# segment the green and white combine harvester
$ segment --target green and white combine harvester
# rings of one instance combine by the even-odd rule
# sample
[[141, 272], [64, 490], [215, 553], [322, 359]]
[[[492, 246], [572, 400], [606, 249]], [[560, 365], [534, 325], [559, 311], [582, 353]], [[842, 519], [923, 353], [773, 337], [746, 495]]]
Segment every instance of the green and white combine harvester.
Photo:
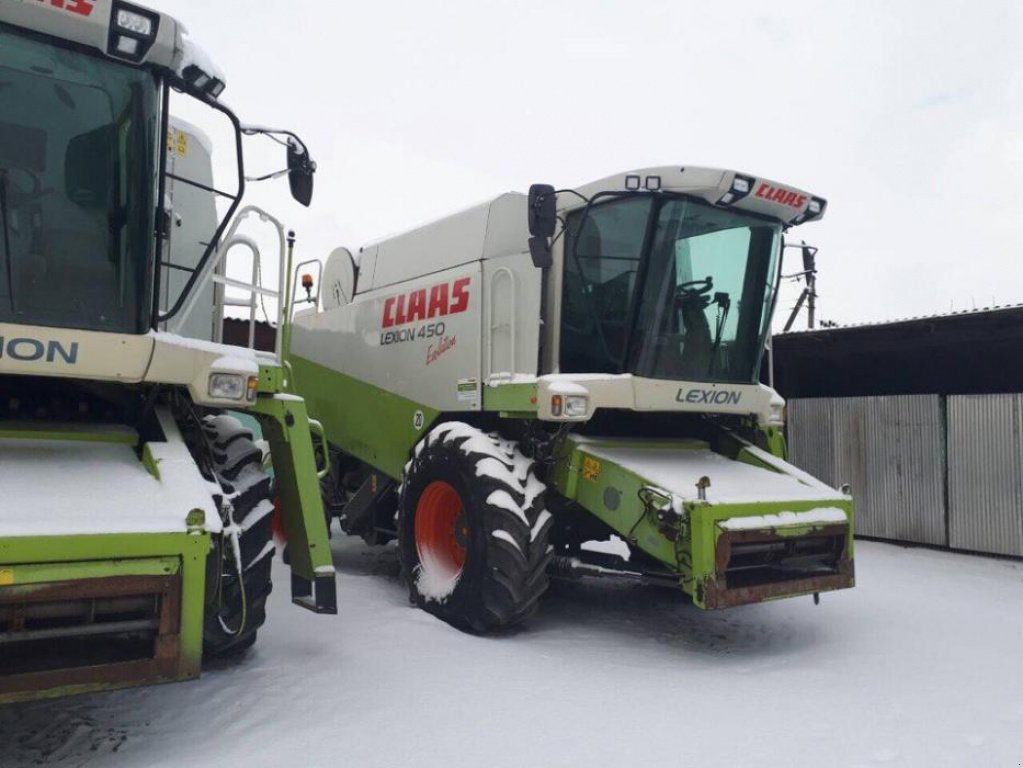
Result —
[[614, 576], [678, 587], [700, 608], [720, 608], [853, 586], [853, 504], [848, 497], [785, 462], [782, 399], [758, 378], [776, 301], [785, 229], [823, 216], [825, 200], [773, 181], [724, 170], [673, 166], [622, 173], [573, 190], [534, 184], [529, 194], [508, 194], [404, 234], [360, 249], [357, 259], [343, 247], [331, 254], [322, 271], [320, 305], [294, 316], [290, 356], [295, 386], [323, 425], [330, 448], [331, 475], [325, 484], [325, 504], [344, 530], [378, 544], [395, 538], [413, 601], [455, 626], [477, 633], [509, 626], [532, 614], [551, 577]]
[[[271, 226], [280, 241], [280, 276], [290, 274], [291, 249], [279, 221], [257, 208], [239, 209], [244, 189], [242, 135], [270, 134], [288, 146], [288, 174], [295, 199], [309, 204], [314, 166], [302, 142], [288, 132], [245, 126], [219, 98], [225, 82], [173, 18], [120, 0], [0, 0], [0, 703], [198, 677], [203, 658], [249, 647], [264, 620], [274, 548], [270, 519], [276, 502], [289, 542], [293, 602], [317, 612], [336, 613], [336, 594], [310, 422], [302, 398], [288, 393], [281, 348], [266, 352], [220, 343], [223, 309], [233, 303], [227, 288], [249, 292], [248, 307], [275, 301], [286, 319], [288, 281], [280, 278], [277, 291], [229, 278], [224, 258], [234, 244], [255, 250], [255, 241], [237, 230], [243, 219]], [[229, 124], [236, 138], [237, 188], [226, 195], [213, 187], [209, 144], [203, 133], [170, 117], [171, 93]], [[229, 411], [247, 412], [260, 421], [267, 452]], [[226, 200], [226, 215], [218, 218], [214, 193]], [[273, 479], [263, 468], [272, 459]]]

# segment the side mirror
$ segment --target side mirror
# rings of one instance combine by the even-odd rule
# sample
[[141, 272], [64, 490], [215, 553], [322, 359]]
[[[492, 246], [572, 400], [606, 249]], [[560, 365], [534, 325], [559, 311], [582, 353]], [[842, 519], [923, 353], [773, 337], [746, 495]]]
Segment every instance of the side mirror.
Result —
[[70, 140], [65, 156], [65, 191], [68, 198], [81, 208], [109, 210], [114, 206], [116, 192], [117, 152], [117, 126], [105, 125], [92, 131], [77, 135]]
[[313, 175], [316, 169], [316, 164], [310, 157], [305, 147], [293, 138], [289, 138], [287, 148], [287, 161], [289, 185], [293, 198], [302, 205], [307, 207], [310, 205], [313, 193]]
[[527, 215], [529, 234], [534, 237], [550, 238], [554, 236], [557, 222], [556, 211], [556, 199], [554, 186], [545, 184], [532, 184], [528, 192]]
[[322, 285], [323, 306], [324, 310], [330, 310], [349, 304], [353, 299], [356, 286], [356, 267], [354, 259], [350, 251], [346, 248], [341, 247], [334, 250], [328, 258], [323, 272]]

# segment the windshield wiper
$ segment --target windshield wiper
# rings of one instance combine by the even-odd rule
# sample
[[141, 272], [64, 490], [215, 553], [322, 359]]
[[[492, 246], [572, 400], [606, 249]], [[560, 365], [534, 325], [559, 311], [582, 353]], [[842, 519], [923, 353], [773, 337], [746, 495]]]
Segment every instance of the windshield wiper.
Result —
[[2, 237], [4, 249], [4, 258], [7, 289], [11, 313], [15, 312], [12, 267], [12, 256], [10, 246], [10, 241], [7, 198], [7, 169], [0, 169], [0, 226], [2, 226]]

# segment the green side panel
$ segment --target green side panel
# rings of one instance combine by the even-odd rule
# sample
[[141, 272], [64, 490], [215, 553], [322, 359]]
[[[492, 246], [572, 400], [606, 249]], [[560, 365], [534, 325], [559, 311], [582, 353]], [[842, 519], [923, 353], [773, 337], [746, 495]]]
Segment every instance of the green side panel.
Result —
[[399, 480], [413, 447], [438, 417], [438, 411], [300, 357], [292, 357], [295, 390], [307, 401], [311, 415], [323, 424], [330, 443], [392, 477]]
[[33, 563], [5, 566], [3, 580], [4, 585], [15, 591], [21, 586], [50, 582], [116, 576], [141, 576], [150, 575], [159, 576], [177, 574], [181, 568], [181, 560], [176, 557], [154, 557], [154, 558], [101, 561], [42, 563]]
[[143, 445], [142, 454], [142, 465], [149, 474], [157, 480], [161, 479], [159, 463], [152, 454], [151, 445], [149, 442]]
[[287, 538], [292, 572], [310, 582], [316, 581], [317, 569], [329, 569], [333, 574], [333, 564], [321, 495], [311, 431], [305, 403], [302, 398], [290, 395], [280, 395], [272, 397], [260, 397], [250, 412], [259, 420], [262, 433], [270, 445], [277, 491], [281, 500], [282, 520]]
[[[661, 532], [659, 522], [640, 500], [640, 491], [651, 483], [638, 475], [610, 461], [590, 455], [570, 438], [562, 441], [556, 456], [556, 462], [547, 481], [566, 497], [574, 500], [617, 532], [620, 536], [673, 570], [681, 572], [679, 563], [688, 559], [688, 542], [672, 541]], [[684, 440], [670, 445], [675, 449], [688, 446]], [[605, 445], [615, 445], [614, 441], [606, 441]]]
[[[834, 500], [802, 500], [731, 504], [712, 504], [696, 501], [682, 503], [681, 516], [657, 514], [659, 508], [670, 503], [670, 499], [650, 495], [649, 489], [657, 486], [642, 476], [607, 459], [587, 452], [585, 445], [568, 436], [559, 446], [548, 484], [566, 497], [575, 501], [606, 524], [625, 540], [657, 560], [678, 575], [681, 588], [693, 596], [696, 604], [702, 606], [702, 586], [715, 578], [717, 545], [722, 532], [717, 523], [730, 518], [766, 515], [784, 512], [802, 512], [825, 506], [844, 510], [848, 518], [847, 535], [848, 558], [852, 559], [853, 519], [852, 502], [837, 495]], [[803, 537], [822, 525], [777, 527], [773, 531], [780, 536]], [[753, 455], [740, 451], [737, 459], [769, 469]], [[695, 447], [699, 444], [680, 442], [658, 444], [673, 449]], [[615, 440], [602, 441], [602, 445], [615, 445]]]
[[51, 440], [112, 443], [134, 445], [138, 443], [138, 434], [134, 429], [124, 426], [77, 424], [60, 425], [37, 422], [14, 422], [6, 421], [0, 428], [0, 438], [14, 439]]
[[[42, 583], [114, 577], [181, 575], [180, 660], [175, 676], [165, 681], [197, 678], [200, 673], [202, 657], [202, 639], [205, 599], [206, 560], [212, 546], [209, 534], [178, 533], [105, 534], [101, 535], [8, 537], [0, 538], [0, 589], [15, 593], [21, 589], [29, 590]], [[123, 687], [133, 681], [104, 682], [81, 685], [66, 685], [30, 693], [4, 694], [0, 678], [0, 703], [43, 697], [48, 698]]]
[[275, 393], [284, 391], [284, 384], [285, 372], [283, 367], [278, 365], [265, 365], [260, 365], [258, 389], [259, 393]]
[[525, 418], [534, 417], [538, 409], [537, 400], [537, 383], [501, 383], [494, 385], [487, 385], [483, 387], [483, 411], [496, 411], [508, 414], [514, 414], [516, 418]]
[[784, 432], [781, 427], [771, 426], [765, 426], [758, 429], [757, 441], [759, 447], [777, 457], [783, 459], [787, 459], [787, 444]]

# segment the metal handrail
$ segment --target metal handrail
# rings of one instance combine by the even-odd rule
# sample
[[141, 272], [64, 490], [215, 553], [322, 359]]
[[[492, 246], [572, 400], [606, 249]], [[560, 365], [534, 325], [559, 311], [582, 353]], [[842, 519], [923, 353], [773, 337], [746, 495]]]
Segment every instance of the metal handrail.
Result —
[[[280, 299], [284, 294], [286, 286], [286, 239], [284, 226], [277, 218], [258, 206], [250, 205], [241, 209], [235, 217], [221, 245], [205, 263], [195, 282], [195, 286], [177, 316], [168, 321], [168, 331], [178, 332], [184, 325], [194, 308], [202, 291], [207, 285], [216, 284], [232, 287], [249, 292], [250, 298], [246, 305], [250, 308], [249, 326], [249, 347], [254, 349], [255, 337], [255, 314], [257, 296], [269, 296], [277, 299], [276, 333], [274, 354], [279, 363], [282, 359], [282, 323], [285, 307]], [[257, 216], [262, 222], [271, 224], [277, 232], [279, 245], [278, 291], [264, 288], [260, 279], [261, 255], [258, 245], [250, 236], [238, 234], [238, 229], [242, 222], [251, 215]], [[217, 273], [232, 248], [239, 245], [249, 249], [253, 257], [253, 275], [251, 285]], [[222, 324], [224, 307], [230, 304], [222, 297], [215, 300], [216, 311]], [[230, 306], [239, 306], [232, 302]]]
[[499, 305], [495, 300], [495, 285], [503, 274], [508, 276], [511, 291], [510, 301], [506, 303], [510, 313], [508, 322], [510, 342], [510, 367], [508, 372], [512, 374], [517, 373], [516, 366], [516, 320], [515, 313], [517, 288], [515, 273], [507, 267], [500, 267], [493, 272], [489, 282], [489, 302], [490, 311], [488, 360], [490, 369], [490, 374], [494, 374], [494, 332], [506, 324], [494, 322], [494, 308]]

